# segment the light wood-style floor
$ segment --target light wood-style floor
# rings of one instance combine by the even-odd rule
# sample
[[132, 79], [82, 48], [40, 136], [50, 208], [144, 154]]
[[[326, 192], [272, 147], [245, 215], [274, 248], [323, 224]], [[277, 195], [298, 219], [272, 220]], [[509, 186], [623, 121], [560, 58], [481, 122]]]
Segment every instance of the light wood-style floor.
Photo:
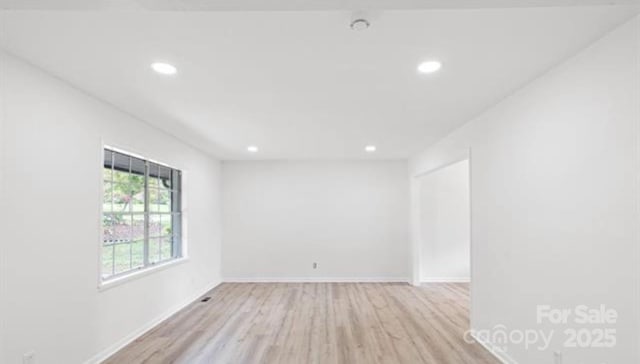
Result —
[[197, 301], [167, 320], [108, 359], [105, 363], [233, 363], [316, 364], [333, 363], [355, 364], [392, 363], [430, 363], [435, 364], [456, 363], [499, 363], [478, 344], [467, 344], [462, 335], [468, 327], [469, 288], [467, 284], [429, 284], [419, 288], [399, 283], [224, 283], [208, 293], [211, 298], [207, 303]]

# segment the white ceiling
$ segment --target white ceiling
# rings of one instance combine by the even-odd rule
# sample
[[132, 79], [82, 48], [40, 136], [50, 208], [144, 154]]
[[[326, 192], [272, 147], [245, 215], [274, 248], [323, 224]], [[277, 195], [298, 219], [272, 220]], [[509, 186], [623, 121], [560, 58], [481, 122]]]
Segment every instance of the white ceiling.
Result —
[[[434, 142], [638, 12], [636, 8], [620, 6], [570, 7], [553, 8], [388, 10], [368, 11], [372, 27], [363, 33], [349, 30], [351, 11], [184, 12], [112, 11], [2, 11], [0, 46], [80, 88], [223, 159], [405, 158]], [[149, 70], [149, 63], [162, 59], [176, 65], [179, 71], [175, 77], [162, 77]], [[415, 73], [418, 62], [435, 57], [445, 64], [440, 73], [427, 76]], [[376, 144], [379, 150], [372, 154], [363, 153], [365, 144]], [[261, 147], [258, 154], [246, 153], [247, 144]]]
[[360, 9], [377, 10], [403, 9], [407, 10], [426, 9], [495, 8], [532, 7], [555, 6], [630, 5], [638, 5], [639, 0], [0, 0], [0, 9], [47, 10], [109, 10], [118, 9], [133, 10], [176, 11], [287, 11], [314, 10], [356, 10]]

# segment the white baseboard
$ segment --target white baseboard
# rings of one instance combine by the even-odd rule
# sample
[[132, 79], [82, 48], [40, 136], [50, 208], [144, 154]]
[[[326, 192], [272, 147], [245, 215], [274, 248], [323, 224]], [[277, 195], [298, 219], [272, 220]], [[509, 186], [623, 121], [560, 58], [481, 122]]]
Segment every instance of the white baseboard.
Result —
[[503, 364], [519, 364], [515, 360], [508, 355], [505, 351], [498, 347], [488, 341], [484, 340], [479, 337], [474, 333], [470, 334], [476, 342], [482, 346], [501, 362]]
[[456, 277], [430, 277], [426, 278], [421, 278], [421, 283], [469, 283], [471, 278], [467, 277], [462, 277], [464, 278]]
[[228, 277], [223, 279], [223, 282], [234, 283], [361, 283], [370, 282], [393, 283], [401, 282], [404, 283], [410, 282], [408, 277]]
[[197, 293], [189, 297], [141, 327], [121, 339], [112, 345], [87, 360], [84, 364], [96, 364], [105, 360], [153, 328], [190, 304], [212, 289], [219, 285], [222, 282], [218, 280], [208, 285]]

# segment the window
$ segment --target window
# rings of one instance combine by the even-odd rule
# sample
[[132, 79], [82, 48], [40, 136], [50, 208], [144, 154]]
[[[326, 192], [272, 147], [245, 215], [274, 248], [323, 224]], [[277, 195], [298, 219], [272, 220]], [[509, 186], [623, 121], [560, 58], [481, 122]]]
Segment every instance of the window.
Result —
[[181, 234], [181, 172], [169, 167], [107, 148], [104, 152], [103, 181], [103, 202], [102, 225], [103, 233], [101, 251], [101, 277], [103, 281], [118, 277], [162, 263], [182, 257]]

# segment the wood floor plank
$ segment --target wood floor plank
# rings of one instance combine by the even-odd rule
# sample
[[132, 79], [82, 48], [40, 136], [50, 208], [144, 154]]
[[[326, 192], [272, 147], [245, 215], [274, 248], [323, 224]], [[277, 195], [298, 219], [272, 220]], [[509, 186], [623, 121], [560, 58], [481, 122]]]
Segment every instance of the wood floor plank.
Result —
[[461, 363], [488, 364], [499, 363], [494, 357], [479, 345], [466, 343], [462, 337], [469, 325], [469, 284], [447, 283], [430, 284], [418, 287], [397, 283], [224, 283], [205, 295], [212, 298], [207, 302], [196, 301], [107, 359], [106, 364], [138, 363], [231, 364], [257, 363], [278, 364], [381, 364], [402, 363], [457, 364]]

